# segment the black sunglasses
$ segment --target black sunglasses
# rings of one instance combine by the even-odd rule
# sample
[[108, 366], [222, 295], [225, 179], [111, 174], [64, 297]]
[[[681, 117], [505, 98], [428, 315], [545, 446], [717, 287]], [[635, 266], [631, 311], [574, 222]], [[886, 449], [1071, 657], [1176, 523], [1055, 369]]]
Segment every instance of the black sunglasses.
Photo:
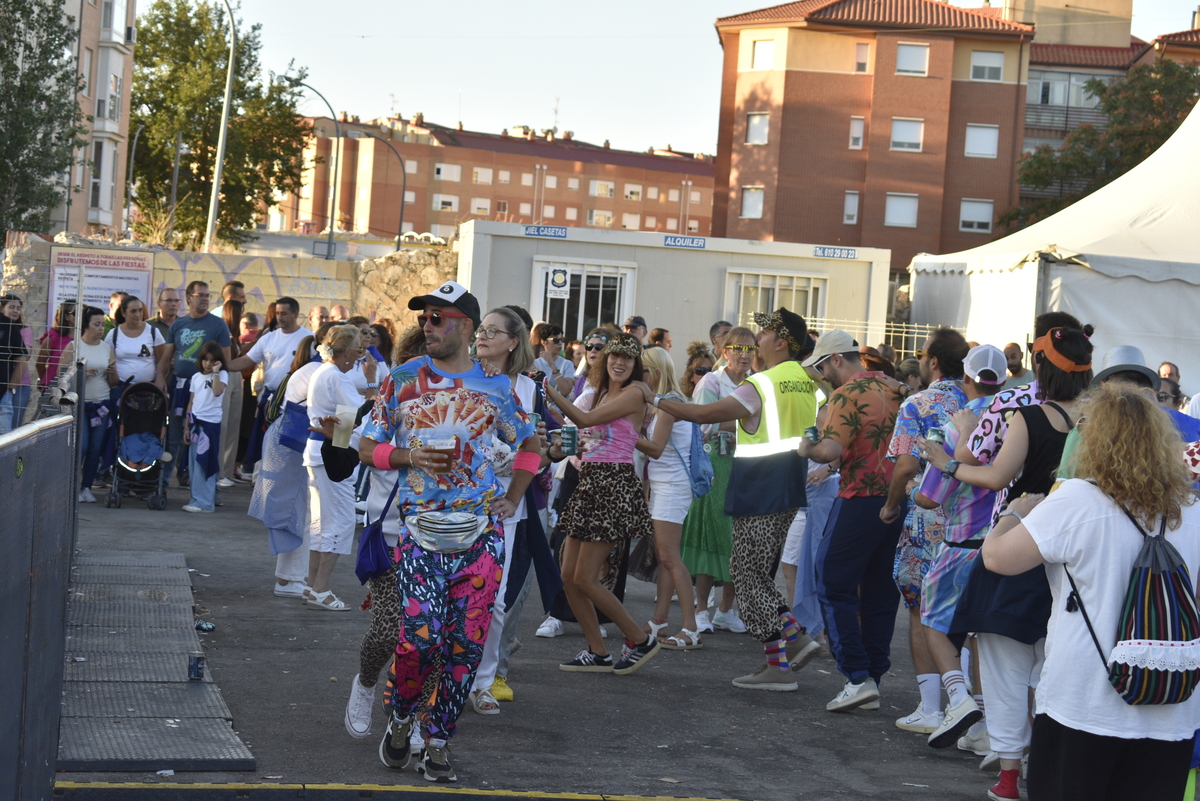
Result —
[[702, 376], [712, 371], [712, 367], [697, 367], [692, 370], [693, 375]]
[[604, 342], [599, 344], [587, 344], [584, 346], [586, 351], [590, 352], [593, 351], [602, 351], [605, 346]]
[[426, 322], [430, 322], [434, 327], [440, 327], [445, 320], [451, 318], [467, 318], [467, 314], [459, 314], [451, 312], [433, 312], [428, 314], [421, 314], [417, 316], [418, 327], [424, 328]]

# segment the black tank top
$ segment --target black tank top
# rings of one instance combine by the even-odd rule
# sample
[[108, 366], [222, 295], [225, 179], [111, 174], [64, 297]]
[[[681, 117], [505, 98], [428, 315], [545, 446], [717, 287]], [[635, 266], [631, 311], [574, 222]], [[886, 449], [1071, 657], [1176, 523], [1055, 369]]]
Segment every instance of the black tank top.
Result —
[[1028, 432], [1029, 448], [1020, 476], [1014, 482], [1007, 495], [1010, 500], [1020, 497], [1023, 493], [1036, 494], [1047, 494], [1053, 486], [1069, 432], [1060, 432], [1051, 425], [1049, 415], [1058, 413], [1071, 426], [1070, 418], [1060, 406], [1052, 401], [1042, 405], [1020, 407], [1016, 410], [1024, 419]]

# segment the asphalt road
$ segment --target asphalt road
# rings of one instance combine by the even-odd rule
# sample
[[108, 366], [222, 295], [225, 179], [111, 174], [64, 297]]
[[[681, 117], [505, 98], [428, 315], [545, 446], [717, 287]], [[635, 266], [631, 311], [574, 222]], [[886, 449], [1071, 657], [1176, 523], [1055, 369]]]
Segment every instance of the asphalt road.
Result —
[[[893, 645], [893, 670], [884, 685], [880, 711], [833, 714], [823, 708], [844, 684], [831, 659], [818, 657], [801, 673], [799, 692], [775, 693], [733, 689], [729, 679], [753, 670], [762, 660], [761, 647], [748, 636], [719, 632], [707, 636], [700, 651], [662, 652], [637, 673], [627, 676], [565, 673], [557, 668], [585, 645], [576, 625], [554, 640], [533, 636], [542, 618], [534, 592], [520, 624], [521, 649], [513, 656], [509, 680], [517, 698], [492, 717], [465, 711], [451, 745], [460, 787], [495, 790], [787, 801], [798, 798], [980, 799], [994, 780], [977, 769], [978, 758], [953, 749], [931, 750], [922, 736], [895, 729], [894, 720], [910, 712], [920, 700], [909, 656], [907, 615], [901, 612]], [[383, 726], [378, 711], [370, 739], [352, 740], [342, 726], [344, 707], [357, 666], [357, 648], [369, 616], [363, 612], [326, 613], [271, 595], [274, 564], [261, 523], [244, 515], [251, 490], [240, 486], [224, 492], [225, 504], [215, 515], [182, 514], [184, 491], [171, 489], [169, 510], [155, 513], [136, 503], [108, 510], [101, 504], [80, 506], [80, 547], [183, 552], [191, 569], [196, 600], [217, 630], [202, 636], [210, 668], [234, 717], [234, 727], [258, 758], [257, 773], [178, 773], [169, 780], [141, 773], [59, 773], [59, 780], [74, 782], [245, 782], [396, 785], [427, 785], [416, 773], [398, 773], [383, 766], [376, 753]], [[356, 606], [366, 594], [354, 577], [351, 557], [344, 557], [332, 580], [337, 595]], [[637, 619], [649, 618], [655, 588], [631, 578], [626, 603]]]

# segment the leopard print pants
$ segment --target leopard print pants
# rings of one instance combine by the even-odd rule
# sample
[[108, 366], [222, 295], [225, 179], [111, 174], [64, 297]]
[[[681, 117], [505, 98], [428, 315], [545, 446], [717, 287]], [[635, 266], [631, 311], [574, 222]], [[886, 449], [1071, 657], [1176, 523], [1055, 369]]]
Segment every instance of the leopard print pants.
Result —
[[779, 557], [790, 526], [798, 510], [792, 509], [784, 512], [733, 518], [732, 552], [730, 558], [730, 574], [734, 583], [741, 618], [751, 635], [761, 643], [781, 637], [780, 613], [788, 610], [785, 598], [772, 579], [771, 573]]

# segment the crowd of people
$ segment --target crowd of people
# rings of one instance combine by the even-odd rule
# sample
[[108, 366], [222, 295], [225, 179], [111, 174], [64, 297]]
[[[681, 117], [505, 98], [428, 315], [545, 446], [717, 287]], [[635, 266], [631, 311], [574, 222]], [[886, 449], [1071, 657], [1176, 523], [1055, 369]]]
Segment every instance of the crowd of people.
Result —
[[[367, 523], [354, 570], [369, 586], [370, 618], [344, 718], [352, 737], [369, 737], [381, 682], [387, 719], [378, 755], [391, 769], [415, 768], [430, 781], [456, 781], [448, 745], [465, 708], [491, 716], [513, 697], [507, 668], [523, 606], [535, 582], [546, 615], [536, 635], [551, 638], [578, 623], [587, 647], [559, 664], [563, 671], [633, 674], [663, 650], [698, 650], [714, 629], [749, 633], [764, 648], [755, 668], [731, 681], [738, 690], [795, 691], [813, 657], [829, 652], [846, 682], [825, 708], [838, 714], [880, 709], [897, 617], [904, 607], [920, 704], [895, 727], [925, 736], [930, 747], [972, 751], [996, 777], [989, 799], [1020, 799], [1023, 779], [1031, 798], [1181, 798], [1200, 717], [1189, 688], [1175, 703], [1143, 705], [1121, 699], [1107, 671], [1141, 544], [1157, 530], [1190, 576], [1200, 569], [1196, 491], [1200, 404], [1183, 396], [1174, 363], [1152, 369], [1135, 345], [1115, 347], [1093, 368], [1092, 327], [1061, 311], [1038, 316], [1031, 346], [976, 344], [950, 328], [935, 329], [908, 359], [886, 344], [868, 348], [840, 329], [817, 332], [786, 308], [751, 316], [757, 331], [722, 320], [687, 348], [684, 372], [677, 375], [670, 333], [638, 316], [593, 328], [578, 343], [514, 305], [483, 311], [467, 289], [452, 281], [409, 301], [415, 327], [351, 316], [344, 307], [314, 307], [305, 321], [294, 298], [278, 298], [263, 318], [245, 311], [244, 286], [226, 283], [214, 310], [207, 284], [160, 291], [154, 318], [140, 298], [115, 295], [109, 311], [65, 303], [35, 349], [15, 295], [0, 296], [0, 363], [8, 388], [0, 419], [12, 426], [34, 388], [84, 362], [82, 503], [104, 475], [119, 392], [137, 382], [163, 389], [172, 412], [161, 467], [191, 493], [184, 511], [208, 514], [221, 504], [220, 490], [241, 482], [254, 484], [249, 514], [264, 523], [276, 562], [273, 593], [331, 613], [351, 608], [330, 589], [340, 556], [352, 554], [358, 524]], [[1152, 643], [1138, 667], [1179, 673], [1181, 684], [1200, 684], [1200, 631], [1190, 640]], [[629, 574], [657, 583], [656, 608], [643, 626], [623, 605]], [[620, 630], [624, 646], [609, 652], [609, 626]]]

